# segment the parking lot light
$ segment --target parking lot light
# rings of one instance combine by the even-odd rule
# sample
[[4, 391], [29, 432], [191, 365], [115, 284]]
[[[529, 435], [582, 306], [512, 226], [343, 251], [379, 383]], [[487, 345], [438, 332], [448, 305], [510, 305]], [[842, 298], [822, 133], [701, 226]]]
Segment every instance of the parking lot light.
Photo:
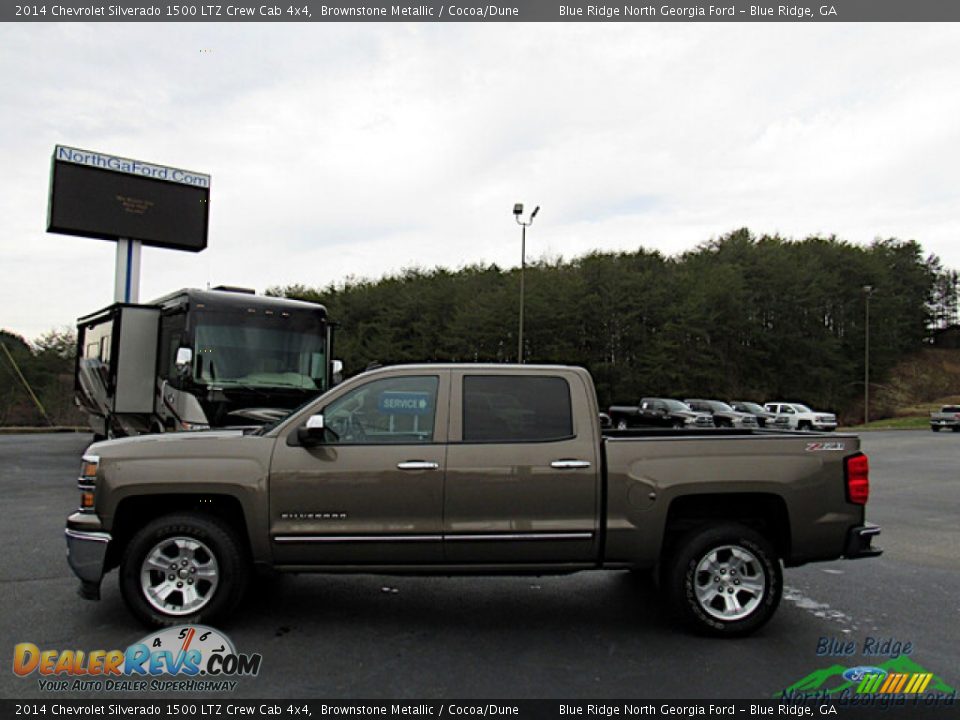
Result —
[[529, 220], [525, 222], [521, 219], [524, 206], [522, 203], [516, 203], [513, 208], [513, 212], [516, 222], [522, 226], [521, 261], [520, 286], [519, 326], [518, 337], [518, 363], [524, 363], [523, 337], [524, 329], [524, 305], [525, 283], [525, 238], [526, 228], [532, 224], [534, 219], [539, 211], [540, 207], [536, 206], [530, 216]]

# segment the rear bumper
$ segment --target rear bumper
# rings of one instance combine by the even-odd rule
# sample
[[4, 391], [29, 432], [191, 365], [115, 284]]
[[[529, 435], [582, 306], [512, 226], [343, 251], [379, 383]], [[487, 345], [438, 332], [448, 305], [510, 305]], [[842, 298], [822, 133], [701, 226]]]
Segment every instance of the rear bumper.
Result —
[[844, 553], [844, 557], [848, 559], [855, 559], [880, 556], [883, 551], [879, 548], [873, 547], [871, 543], [881, 532], [881, 528], [877, 525], [870, 523], [866, 523], [865, 525], [853, 527], [848, 531], [847, 540]]
[[109, 544], [112, 539], [109, 533], [98, 531], [76, 530], [68, 527], [65, 531], [68, 563], [75, 574], [81, 580], [80, 595], [86, 599], [99, 600], [100, 596], [100, 584], [103, 576], [107, 549]]

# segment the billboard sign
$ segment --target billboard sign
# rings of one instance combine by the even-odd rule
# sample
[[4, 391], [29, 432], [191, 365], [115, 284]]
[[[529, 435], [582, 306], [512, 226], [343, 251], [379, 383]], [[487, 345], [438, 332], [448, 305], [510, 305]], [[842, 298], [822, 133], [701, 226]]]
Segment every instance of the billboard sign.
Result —
[[91, 151], [56, 145], [52, 161], [47, 230], [51, 232], [112, 240], [127, 239], [140, 241], [145, 245], [197, 252], [206, 248], [209, 212], [210, 175]]

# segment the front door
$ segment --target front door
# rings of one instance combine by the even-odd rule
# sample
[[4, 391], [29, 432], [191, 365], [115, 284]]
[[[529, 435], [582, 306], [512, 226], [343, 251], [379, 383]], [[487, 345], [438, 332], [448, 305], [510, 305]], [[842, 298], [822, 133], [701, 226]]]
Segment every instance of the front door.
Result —
[[[438, 563], [442, 561], [442, 523], [449, 375], [447, 371], [382, 375], [361, 385], [348, 388], [321, 409], [328, 432], [324, 444], [315, 447], [291, 446], [285, 437], [279, 438], [272, 463], [270, 482], [270, 530], [275, 563], [281, 565], [384, 565]], [[296, 436], [295, 427], [287, 435]]]

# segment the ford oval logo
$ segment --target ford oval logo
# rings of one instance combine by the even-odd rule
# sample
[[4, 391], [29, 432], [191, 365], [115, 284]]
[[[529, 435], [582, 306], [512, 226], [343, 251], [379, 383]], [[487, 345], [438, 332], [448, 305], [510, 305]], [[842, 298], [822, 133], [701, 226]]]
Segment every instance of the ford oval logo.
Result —
[[864, 676], [874, 674], [887, 675], [887, 671], [877, 667], [867, 666], [858, 666], [846, 670], [842, 675], [845, 680], [853, 682], [858, 682], [862, 680]]

